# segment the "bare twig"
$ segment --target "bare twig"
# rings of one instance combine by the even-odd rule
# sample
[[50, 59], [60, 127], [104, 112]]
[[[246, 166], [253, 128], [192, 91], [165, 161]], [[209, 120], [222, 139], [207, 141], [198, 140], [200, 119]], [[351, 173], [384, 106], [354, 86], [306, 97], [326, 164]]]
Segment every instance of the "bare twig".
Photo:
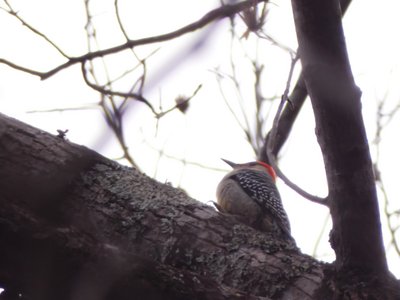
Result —
[[330, 219], [330, 214], [329, 211], [326, 215], [326, 216], [319, 234], [316, 241], [313, 249], [312, 256], [315, 257], [317, 256], [317, 251], [322, 239], [324, 233], [326, 229]]
[[[230, 60], [230, 70], [229, 74], [220, 72], [216, 70], [214, 71], [216, 74], [218, 83], [218, 87], [225, 103], [228, 109], [241, 129], [244, 133], [248, 142], [256, 154], [258, 151], [258, 141], [257, 139], [259, 130], [262, 126], [259, 121], [259, 111], [263, 98], [259, 86], [262, 67], [258, 67], [257, 61], [252, 60], [249, 58], [253, 63], [255, 76], [255, 104], [256, 118], [255, 122], [256, 126], [255, 130], [256, 134], [253, 134], [251, 118], [246, 110], [249, 106], [249, 101], [243, 94], [241, 84], [236, 67], [237, 63], [234, 58], [233, 51], [235, 48], [234, 42], [237, 41], [241, 44], [242, 42], [240, 38], [236, 35], [234, 19], [231, 18]], [[237, 103], [240, 109], [240, 116], [234, 109], [232, 105], [232, 99], [228, 99], [224, 91], [221, 80], [227, 78], [233, 85], [236, 93]], [[246, 53], [244, 57], [248, 57]]]
[[[228, 74], [218, 71], [213, 71], [217, 74], [218, 85], [220, 92], [227, 107], [244, 133], [247, 140], [257, 157], [263, 147], [265, 124], [272, 110], [272, 102], [267, 100], [273, 100], [278, 97], [272, 97], [268, 98], [264, 96], [262, 91], [263, 83], [262, 78], [264, 66], [260, 59], [258, 45], [260, 39], [256, 39], [257, 46], [251, 49], [255, 49], [255, 53], [249, 53], [245, 48], [244, 41], [236, 32], [235, 20], [231, 17], [231, 32], [230, 70]], [[237, 61], [235, 60], [234, 51], [237, 48], [241, 48], [244, 54], [240, 56], [248, 59], [253, 67], [252, 76], [254, 76], [253, 93], [252, 97], [246, 94], [242, 86], [242, 82], [237, 69]], [[239, 107], [238, 113], [233, 107], [232, 99], [227, 97], [220, 80], [226, 78], [232, 83], [236, 93], [237, 103]], [[257, 14], [254, 9], [247, 12], [247, 18], [253, 18], [253, 21], [247, 20], [252, 23]], [[265, 7], [264, 5], [262, 15], [265, 15]], [[258, 25], [264, 22], [263, 19]], [[254, 102], [250, 102], [252, 98]], [[249, 109], [251, 106], [251, 112]]]
[[387, 113], [383, 112], [385, 102], [388, 96], [388, 92], [386, 92], [382, 99], [378, 103], [377, 109], [376, 128], [374, 142], [376, 150], [376, 154], [374, 166], [375, 180], [376, 178], [377, 185], [381, 192], [383, 196], [384, 206], [384, 212], [386, 220], [387, 227], [390, 235], [390, 243], [394, 248], [398, 256], [400, 256], [400, 246], [396, 238], [396, 233], [398, 229], [398, 226], [394, 226], [391, 221], [392, 216], [396, 214], [396, 211], [390, 211], [389, 206], [389, 197], [386, 191], [383, 179], [380, 173], [379, 167], [381, 144], [381, 138], [384, 128], [390, 124], [394, 117], [400, 110], [400, 104], [398, 104]]
[[6, 11], [11, 15], [18, 19], [22, 24], [22, 25], [26, 27], [37, 35], [44, 39], [45, 40], [53, 47], [63, 56], [69, 60], [69, 56], [58, 46], [50, 39], [44, 34], [32, 26], [28, 23], [21, 17], [19, 16], [18, 12], [15, 11], [8, 1], [9, 0], [3, 0], [6, 5], [7, 5], [8, 9], [9, 10], [4, 10]]
[[[198, 30], [215, 21], [226, 17], [230, 17], [247, 8], [254, 5], [253, 1], [244, 1], [235, 4], [225, 5], [216, 9], [212, 10], [203, 16], [202, 18], [179, 29], [165, 34], [134, 40], [129, 40], [123, 44], [106, 49], [87, 53], [77, 57], [70, 57], [68, 61], [46, 72], [42, 72], [20, 66], [4, 59], [0, 59], [0, 62], [20, 71], [37, 76], [44, 80], [54, 75], [62, 70], [74, 65], [80, 63], [97, 58], [120, 52], [124, 50], [139, 46], [163, 42], [174, 39], [191, 32]], [[258, 0], [258, 2], [265, 2], [269, 0]]]
[[[138, 89], [139, 93], [142, 93], [144, 85], [146, 79], [147, 69], [146, 60], [148, 57], [144, 59], [140, 59], [138, 55], [136, 53], [132, 47], [131, 50], [133, 54], [143, 69], [142, 76], [136, 81], [140, 84]], [[121, 31], [125, 37], [128, 42], [130, 40], [125, 28], [122, 22], [119, 11], [119, 5], [118, 0], [115, 0], [114, 4], [117, 21]], [[158, 50], [157, 48], [153, 53], [157, 52]], [[152, 54], [148, 55], [151, 56]]]
[[179, 106], [186, 104], [196, 95], [201, 88], [202, 86], [202, 84], [200, 84], [195, 90], [191, 96], [186, 98], [183, 102], [178, 103], [174, 106], [167, 110], [156, 114], [156, 118], [158, 118], [158, 119], [164, 116], [170, 112], [178, 108], [179, 108]]
[[[243, 129], [247, 139], [253, 149], [257, 149], [257, 145], [255, 140], [251, 132], [250, 120], [246, 112], [245, 105], [246, 102], [243, 96], [241, 85], [238, 79], [236, 67], [236, 63], [233, 56], [234, 43], [236, 35], [234, 25], [233, 18], [231, 18], [231, 31], [230, 62], [231, 74], [229, 77], [234, 85], [236, 91], [238, 96], [238, 102], [242, 116], [245, 125], [241, 126]], [[230, 106], [229, 101], [226, 101], [226, 104], [234, 115], [238, 123], [239, 122], [239, 118], [234, 112], [233, 108]], [[226, 99], [226, 97], [223, 98]]]
[[148, 147], [160, 153], [160, 157], [162, 156], [170, 159], [184, 163], [186, 165], [190, 165], [198, 167], [204, 169], [220, 172], [226, 172], [226, 169], [224, 168], [215, 167], [206, 165], [203, 164], [198, 162], [189, 160], [179, 157], [177, 157], [168, 153], [161, 149], [161, 151], [159, 148], [152, 145], [147, 141], [143, 141]]
[[258, 13], [258, 1], [253, 0], [254, 5], [246, 9], [240, 14], [239, 14], [244, 23], [246, 24], [247, 28], [246, 32], [242, 35], [242, 37], [247, 38], [250, 33], [252, 32], [256, 33], [260, 30], [261, 30], [265, 23], [268, 12], [267, 6], [267, 2], [264, 3], [260, 16]]
[[223, 73], [218, 70], [216, 70], [212, 71], [216, 74], [218, 85], [219, 90], [222, 97], [228, 109], [234, 118], [236, 122], [241, 129], [244, 133], [249, 144], [253, 146], [252, 139], [250, 132], [250, 128], [246, 127], [246, 125], [243, 125], [237, 114], [235, 112], [233, 108], [230, 104], [230, 102], [225, 93], [222, 87], [221, 79], [225, 78], [226, 77], [232, 80], [233, 80], [232, 75], [227, 74]]
[[398, 228], [395, 228], [391, 223], [391, 218], [392, 214], [389, 210], [389, 200], [385, 187], [381, 178], [377, 181], [378, 185], [378, 186], [381, 191], [383, 195], [384, 203], [384, 213], [386, 217], [387, 227], [389, 231], [390, 237], [390, 244], [392, 244], [398, 256], [400, 256], [400, 247], [398, 243], [397, 242], [396, 236], [396, 232]]
[[290, 88], [290, 84], [292, 77], [295, 65], [298, 59], [297, 55], [296, 57], [292, 58], [292, 61], [285, 90], [283, 95], [273, 122], [273, 126], [271, 130], [271, 134], [268, 140], [267, 149], [267, 154], [269, 161], [271, 165], [275, 170], [277, 174], [284, 182], [284, 183], [290, 187], [299, 194], [305, 198], [313, 202], [327, 206], [329, 205], [327, 199], [321, 198], [310, 194], [298, 186], [287, 178], [285, 174], [281, 171], [277, 165], [275, 157], [272, 152], [273, 144], [276, 135], [278, 122], [283, 108], [285, 104], [289, 101], [288, 96]]
[[98, 109], [98, 104], [96, 103], [90, 103], [85, 105], [73, 107], [63, 107], [47, 109], [35, 110], [30, 110], [25, 112], [28, 113], [48, 113], [57, 112], [74, 111], [79, 110], [77, 111], [87, 110], [91, 110]]
[[[96, 46], [96, 50], [100, 49], [100, 46], [98, 42], [96, 29], [93, 23], [93, 18], [90, 12], [90, 0], [85, 0], [85, 9], [87, 21], [85, 27], [87, 35], [87, 40], [88, 52], [92, 51], [92, 40]], [[110, 103], [111, 111], [110, 115], [113, 116], [113, 121], [118, 129], [118, 134], [122, 136], [122, 124], [121, 115], [119, 110], [112, 95], [106, 95], [110, 97], [102, 97], [101, 100], [109, 100], [106, 102]], [[104, 57], [100, 58], [102, 65], [107, 82], [105, 86], [108, 90], [112, 90], [112, 82], [110, 78], [108, 67]], [[89, 63], [90, 67], [89, 70], [97, 86], [99, 86], [99, 82], [97, 78], [97, 73], [95, 70], [94, 60], [90, 60]], [[104, 106], [103, 110], [108, 109], [105, 106], [105, 101], [101, 101], [99, 105]]]
[[256, 33], [259, 38], [267, 40], [273, 44], [271, 45], [273, 45], [287, 52], [291, 55], [296, 55], [296, 51], [285, 45], [274, 38], [269, 34], [263, 31], [261, 31]]
[[[117, 105], [117, 95], [108, 95], [102, 92], [102, 90], [112, 91], [113, 87], [112, 86], [114, 82], [120, 80], [118, 79], [111, 80], [107, 64], [105, 58], [101, 56], [101, 60], [107, 82], [104, 86], [101, 86], [97, 77], [97, 73], [95, 70], [94, 61], [92, 60], [87, 61], [88, 65], [88, 71], [92, 77], [95, 83], [89, 84], [93, 89], [97, 87], [100, 94], [100, 101], [98, 105], [102, 109], [106, 121], [110, 128], [113, 132], [123, 152], [123, 158], [127, 160], [131, 165], [137, 167], [137, 165], [130, 153], [127, 145], [125, 141], [123, 121], [122, 114], [123, 116], [123, 101], [121, 105]], [[87, 22], [85, 27], [87, 35], [87, 40], [88, 52], [92, 52], [92, 42], [95, 44], [96, 50], [100, 49], [97, 37], [96, 29], [93, 23], [93, 18], [90, 12], [90, 0], [85, 0], [85, 7]], [[83, 76], [87, 84], [90, 83], [87, 72], [86, 74], [85, 61], [82, 64], [82, 70]]]
[[108, 89], [105, 87], [97, 85], [91, 82], [90, 81], [87, 75], [87, 72], [85, 68], [85, 63], [82, 63], [81, 68], [85, 83], [92, 88], [102, 94], [107, 95], [117, 96], [121, 97], [132, 98], [139, 101], [144, 103], [144, 104], [150, 108], [154, 115], [158, 114], [153, 107], [149, 101], [142, 95], [137, 93], [129, 92], [126, 93], [124, 92], [113, 91]]

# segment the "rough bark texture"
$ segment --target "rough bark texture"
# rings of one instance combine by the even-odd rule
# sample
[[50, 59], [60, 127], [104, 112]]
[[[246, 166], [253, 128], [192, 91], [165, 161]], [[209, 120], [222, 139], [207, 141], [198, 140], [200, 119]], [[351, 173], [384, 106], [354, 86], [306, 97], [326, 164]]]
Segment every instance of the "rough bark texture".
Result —
[[209, 206], [191, 199], [182, 191], [155, 181], [134, 169], [118, 165], [88, 149], [43, 132], [1, 115], [0, 122], [0, 283], [6, 290], [1, 299], [10, 299], [18, 293], [29, 299], [262, 299], [311, 299], [314, 292], [319, 288], [323, 274], [323, 265], [308, 256], [301, 254], [293, 243], [254, 230], [237, 222], [233, 217], [222, 215]]

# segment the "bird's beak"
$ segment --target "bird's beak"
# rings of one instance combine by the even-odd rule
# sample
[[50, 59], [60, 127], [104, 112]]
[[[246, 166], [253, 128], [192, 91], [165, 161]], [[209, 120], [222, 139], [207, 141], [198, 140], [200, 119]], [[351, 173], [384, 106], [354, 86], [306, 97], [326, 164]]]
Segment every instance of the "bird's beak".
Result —
[[237, 164], [234, 163], [228, 160], [221, 158], [221, 160], [222, 160], [226, 163], [233, 168], [237, 167]]

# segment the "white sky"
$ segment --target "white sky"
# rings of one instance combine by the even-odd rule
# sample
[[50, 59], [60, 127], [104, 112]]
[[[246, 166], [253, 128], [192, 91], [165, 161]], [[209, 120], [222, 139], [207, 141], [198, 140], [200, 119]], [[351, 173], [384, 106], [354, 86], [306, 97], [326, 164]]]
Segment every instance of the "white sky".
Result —
[[[175, 97], [181, 94], [191, 95], [200, 83], [204, 86], [191, 102], [188, 113], [173, 112], [161, 119], [157, 132], [155, 120], [148, 108], [141, 104], [136, 104], [126, 117], [125, 126], [126, 138], [133, 157], [145, 172], [163, 182], [168, 181], [187, 190], [191, 196], [201, 201], [215, 200], [215, 186], [225, 173], [202, 168], [164, 157], [159, 159], [158, 150], [162, 149], [166, 154], [208, 166], [228, 170], [219, 157], [239, 162], [252, 161], [254, 155], [233, 117], [226, 108], [211, 70], [218, 68], [227, 71], [229, 50], [228, 21], [223, 21], [214, 27], [204, 45], [187, 59], [179, 60], [185, 45], [201, 36], [202, 30], [170, 44], [164, 44], [149, 65], [148, 80], [151, 84], [145, 93], [157, 109], [161, 98], [164, 110], [173, 106]], [[99, 99], [98, 94], [84, 85], [79, 65], [63, 71], [44, 81], [0, 64], [0, 112], [16, 118], [55, 134], [57, 129], [69, 129], [67, 137], [70, 141], [90, 147], [110, 158], [120, 158], [121, 152], [103, 121], [100, 110], [89, 110], [46, 113], [26, 113], [33, 110], [81, 106], [96, 103]], [[363, 92], [363, 111], [369, 138], [372, 142], [375, 128], [376, 104], [387, 93], [386, 112], [399, 103], [399, 86], [400, 20], [397, 16], [400, 7], [396, 0], [383, 0], [378, 3], [371, 0], [355, 0], [349, 10], [344, 22], [349, 54], [356, 81]], [[44, 0], [30, 1], [24, 0], [10, 2], [24, 19], [53, 40], [70, 56], [86, 53], [87, 42], [84, 30], [85, 14], [82, 0], [59, 1]], [[121, 16], [132, 39], [167, 33], [199, 18], [210, 9], [216, 7], [219, 1], [210, 0], [196, 1], [179, 0], [161, 1], [145, 1], [121, 0]], [[314, 123], [311, 108], [307, 102], [301, 113], [289, 140], [282, 153], [281, 169], [294, 181], [309, 192], [322, 196], [326, 193], [322, 160], [314, 134]], [[65, 60], [51, 47], [4, 12], [0, 11], [1, 40], [0, 57], [44, 72]], [[279, 181], [278, 185], [291, 222], [294, 237], [304, 253], [312, 253], [327, 214], [326, 209], [301, 198]], [[398, 209], [398, 185], [395, 171], [400, 164], [399, 158], [400, 148], [396, 134], [400, 125], [398, 117], [384, 132], [381, 153], [381, 169], [389, 197], [393, 202], [392, 209]], [[282, 94], [290, 64], [289, 55], [264, 41], [262, 46], [265, 66], [265, 95]], [[119, 33], [113, 10], [114, 1], [91, 1], [100, 47], [105, 48], [125, 42], [123, 36]], [[289, 1], [277, 0], [270, 7], [267, 31], [282, 43], [296, 49], [296, 42]], [[334, 257], [327, 241], [330, 224], [324, 233], [318, 253], [320, 259], [331, 261]], [[126, 64], [126, 54], [109, 58], [111, 74]], [[238, 64], [243, 85], [251, 85], [252, 73], [248, 66]], [[396, 275], [400, 277], [399, 259], [392, 249], [388, 249], [389, 262]], [[247, 50], [254, 55], [254, 39], [250, 36]], [[146, 55], [159, 46], [151, 46], [137, 52]], [[238, 61], [245, 61], [239, 46], [236, 54]], [[228, 94], [229, 83], [224, 87]]]

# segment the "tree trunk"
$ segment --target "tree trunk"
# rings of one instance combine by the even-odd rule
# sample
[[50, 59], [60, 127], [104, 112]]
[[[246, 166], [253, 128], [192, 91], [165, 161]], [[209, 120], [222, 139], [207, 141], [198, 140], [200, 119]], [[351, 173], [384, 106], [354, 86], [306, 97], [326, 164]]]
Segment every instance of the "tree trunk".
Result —
[[[341, 10], [339, 1], [335, 0], [322, 1], [318, 0], [292, 0], [293, 10], [305, 83], [312, 105], [316, 122], [316, 135], [322, 151], [325, 165], [329, 192], [328, 203], [332, 218], [333, 228], [331, 232], [330, 242], [336, 254], [335, 269], [325, 280], [335, 282], [336, 287], [331, 289], [331, 293], [323, 295], [328, 298], [339, 298], [345, 295], [350, 299], [363, 299], [354, 282], [362, 282], [365, 286], [385, 288], [389, 282], [395, 283], [388, 271], [382, 236], [378, 204], [370, 154], [361, 112], [361, 92], [355, 84], [350, 67], [341, 20]], [[384, 299], [392, 297], [400, 299], [398, 294], [383, 293], [375, 299]]]
[[323, 153], [328, 181], [330, 206], [334, 225], [334, 231], [332, 235], [333, 246], [337, 256], [337, 264], [339, 268], [358, 268], [362, 273], [366, 269], [371, 269], [377, 272], [387, 271], [386, 259], [382, 241], [380, 221], [374, 180], [368, 144], [362, 118], [361, 111], [360, 91], [354, 82], [347, 55], [343, 31], [341, 24], [341, 13], [339, 2], [334, 0], [326, 1], [313, 0], [311, 1], [293, 0], [293, 8], [299, 42], [299, 47], [305, 81], [313, 106], [316, 123], [316, 134]]

